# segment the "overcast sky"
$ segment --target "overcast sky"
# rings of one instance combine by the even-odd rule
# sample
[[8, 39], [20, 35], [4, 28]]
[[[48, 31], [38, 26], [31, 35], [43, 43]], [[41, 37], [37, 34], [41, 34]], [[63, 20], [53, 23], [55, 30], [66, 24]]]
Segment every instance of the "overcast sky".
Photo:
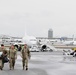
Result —
[[76, 38], [76, 0], [0, 0], [0, 34], [4, 34], [14, 36], [24, 36], [26, 30], [26, 32], [29, 36], [30, 35], [38, 37], [47, 37], [48, 33], [48, 31], [51, 27], [53, 29], [54, 33], [54, 37], [56, 37], [67, 36], [72, 37], [72, 35], [75, 35]]

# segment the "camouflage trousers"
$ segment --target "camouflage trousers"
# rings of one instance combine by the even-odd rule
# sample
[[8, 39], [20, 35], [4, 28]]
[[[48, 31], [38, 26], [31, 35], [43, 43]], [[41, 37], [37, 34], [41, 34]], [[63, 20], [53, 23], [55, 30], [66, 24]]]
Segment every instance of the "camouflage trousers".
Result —
[[10, 63], [9, 61], [10, 65], [9, 63], [10, 69], [14, 69], [15, 63], [15, 58], [10, 58]]
[[0, 69], [3, 69], [4, 65], [3, 61], [4, 60], [0, 59]]
[[23, 70], [25, 67], [28, 68], [28, 58], [23, 58], [22, 60]]

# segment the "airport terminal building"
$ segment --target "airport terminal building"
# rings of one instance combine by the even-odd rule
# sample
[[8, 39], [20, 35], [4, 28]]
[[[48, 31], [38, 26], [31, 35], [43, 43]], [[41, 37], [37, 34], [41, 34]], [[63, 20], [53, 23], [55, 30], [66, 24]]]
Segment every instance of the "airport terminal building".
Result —
[[[0, 35], [0, 44], [10, 44], [14, 42], [19, 42], [19, 40], [23, 39], [20, 37], [14, 37], [7, 35]], [[21, 42], [21, 41], [20, 40], [20, 42]]]

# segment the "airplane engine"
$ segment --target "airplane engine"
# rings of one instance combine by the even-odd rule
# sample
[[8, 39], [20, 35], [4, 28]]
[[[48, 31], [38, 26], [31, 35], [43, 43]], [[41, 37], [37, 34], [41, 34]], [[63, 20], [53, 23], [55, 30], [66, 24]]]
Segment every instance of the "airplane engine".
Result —
[[13, 45], [18, 49], [18, 45], [17, 44]]
[[41, 45], [41, 51], [48, 51], [53, 52], [51, 51], [56, 51], [58, 50], [54, 47], [53, 46], [44, 44], [45, 45]]
[[42, 45], [41, 47], [41, 51], [46, 51], [47, 47], [47, 45]]
[[46, 49], [47, 47], [48, 46], [44, 45], [43, 44], [42, 49]]

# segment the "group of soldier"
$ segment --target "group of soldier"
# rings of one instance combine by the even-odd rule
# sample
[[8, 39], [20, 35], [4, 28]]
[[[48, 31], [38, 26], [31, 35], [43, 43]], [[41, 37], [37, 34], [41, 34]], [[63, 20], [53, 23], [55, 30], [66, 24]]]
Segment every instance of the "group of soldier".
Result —
[[[1, 57], [0, 58], [0, 69], [3, 70], [4, 65], [4, 61], [3, 63], [4, 58], [2, 57], [5, 57], [9, 58], [9, 67], [11, 71], [13, 69], [14, 71], [15, 62], [17, 58], [17, 51], [14, 45], [11, 45], [9, 48], [9, 50], [6, 50], [5, 46], [2, 44], [1, 43], [0, 52], [2, 52], [3, 53]], [[23, 70], [24, 70], [26, 66], [26, 70], [28, 70], [28, 58], [29, 60], [31, 56], [30, 53], [29, 49], [27, 45], [28, 44], [24, 44], [24, 46], [21, 50], [22, 64]]]

